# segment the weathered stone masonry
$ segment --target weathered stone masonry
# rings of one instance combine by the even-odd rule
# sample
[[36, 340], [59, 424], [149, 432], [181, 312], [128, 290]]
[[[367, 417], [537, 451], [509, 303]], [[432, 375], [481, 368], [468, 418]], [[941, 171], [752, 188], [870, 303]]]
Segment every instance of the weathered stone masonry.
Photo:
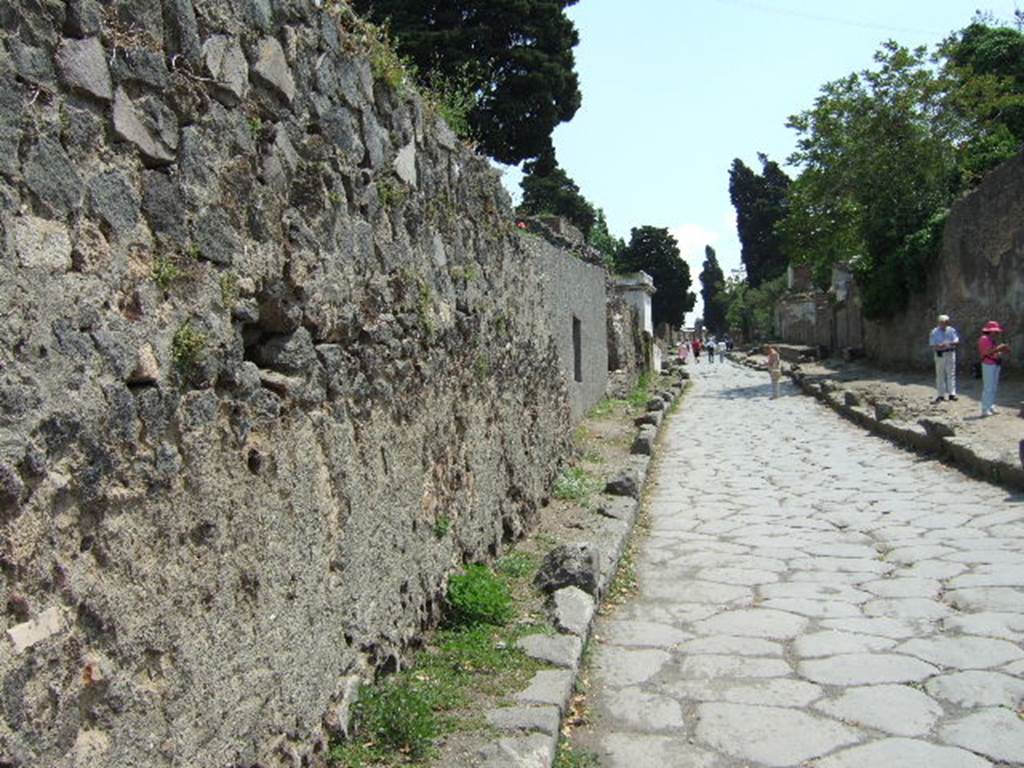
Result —
[[540, 269], [515, 232], [506, 196], [484, 160], [469, 153], [420, 100], [375, 81], [356, 34], [305, 0], [141, 0], [0, 3], [0, 712], [0, 763], [18, 766], [272, 766], [316, 762], [323, 749], [322, 719], [341, 695], [343, 676], [396, 665], [404, 650], [437, 615], [447, 573], [463, 560], [487, 557], [528, 526], [565, 452], [570, 410], [541, 296]]

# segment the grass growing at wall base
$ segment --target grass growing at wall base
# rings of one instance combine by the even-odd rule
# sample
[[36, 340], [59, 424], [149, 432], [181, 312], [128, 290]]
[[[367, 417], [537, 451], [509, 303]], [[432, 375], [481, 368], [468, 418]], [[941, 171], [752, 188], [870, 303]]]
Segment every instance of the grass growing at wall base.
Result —
[[452, 578], [448, 626], [434, 634], [428, 648], [415, 659], [415, 665], [362, 690], [354, 711], [352, 739], [331, 747], [330, 763], [337, 768], [430, 766], [437, 739], [460, 730], [479, 730], [487, 727], [474, 704], [480, 696], [496, 696], [508, 691], [522, 689], [542, 665], [515, 647], [520, 637], [548, 629], [527, 623], [518, 613], [512, 595], [528, 588], [539, 563], [532, 555], [513, 553], [498, 561], [495, 572], [483, 566], [471, 566]]

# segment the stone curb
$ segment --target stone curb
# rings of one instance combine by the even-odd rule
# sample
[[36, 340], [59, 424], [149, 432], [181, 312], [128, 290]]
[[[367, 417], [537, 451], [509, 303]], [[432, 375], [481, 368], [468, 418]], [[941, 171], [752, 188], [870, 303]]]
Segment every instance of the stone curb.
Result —
[[[811, 381], [799, 371], [786, 370], [786, 375], [806, 394], [816, 398], [844, 417], [871, 432], [906, 448], [938, 456], [949, 461], [966, 474], [1012, 490], [1024, 490], [1024, 469], [1000, 456], [988, 453], [962, 438], [943, 434], [933, 426], [888, 419], [876, 410], [862, 404], [853, 404], [839, 383], [826, 379]], [[737, 362], [755, 370], [765, 370], [763, 366], [744, 358]]]
[[[596, 598], [574, 587], [561, 588], [552, 595], [551, 608], [553, 623], [560, 633], [554, 636], [530, 635], [521, 639], [517, 645], [530, 656], [554, 665], [557, 669], [546, 669], [536, 673], [526, 689], [514, 695], [517, 706], [490, 710], [485, 715], [489, 724], [503, 735], [479, 751], [479, 768], [551, 768], [557, 753], [561, 722], [569, 708], [583, 653], [601, 601], [610, 586], [636, 522], [651, 462], [656, 452], [657, 437], [668, 420], [659, 419], [659, 425], [643, 424], [636, 434], [653, 435], [650, 453], [632, 454], [621, 469], [636, 476], [640, 499], [624, 496], [607, 496], [603, 499], [598, 527], [590, 542], [601, 554]], [[659, 392], [664, 405], [656, 411], [666, 413], [685, 391], [685, 381], [680, 377], [672, 386], [671, 392]]]

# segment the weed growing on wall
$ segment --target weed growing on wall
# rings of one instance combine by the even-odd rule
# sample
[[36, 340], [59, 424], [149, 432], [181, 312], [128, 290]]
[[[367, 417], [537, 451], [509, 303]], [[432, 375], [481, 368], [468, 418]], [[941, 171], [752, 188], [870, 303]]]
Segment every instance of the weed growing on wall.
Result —
[[173, 338], [171, 347], [172, 359], [179, 372], [186, 375], [190, 373], [201, 363], [205, 353], [207, 338], [205, 334], [197, 330], [192, 326], [190, 321], [185, 321], [176, 332]]
[[159, 255], [155, 260], [151, 272], [151, 277], [158, 287], [163, 291], [167, 291], [174, 282], [182, 277], [183, 273], [172, 258], [164, 255]]

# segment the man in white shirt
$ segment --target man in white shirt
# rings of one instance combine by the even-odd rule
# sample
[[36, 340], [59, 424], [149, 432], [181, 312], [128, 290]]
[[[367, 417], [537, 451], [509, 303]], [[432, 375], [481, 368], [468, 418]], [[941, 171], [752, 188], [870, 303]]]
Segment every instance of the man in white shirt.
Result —
[[940, 402], [947, 397], [953, 401], [957, 400], [956, 389], [956, 349], [959, 342], [957, 331], [949, 324], [950, 320], [948, 315], [942, 314], [937, 317], [938, 326], [932, 329], [929, 338], [929, 344], [933, 351], [935, 366], [937, 395], [934, 402]]

